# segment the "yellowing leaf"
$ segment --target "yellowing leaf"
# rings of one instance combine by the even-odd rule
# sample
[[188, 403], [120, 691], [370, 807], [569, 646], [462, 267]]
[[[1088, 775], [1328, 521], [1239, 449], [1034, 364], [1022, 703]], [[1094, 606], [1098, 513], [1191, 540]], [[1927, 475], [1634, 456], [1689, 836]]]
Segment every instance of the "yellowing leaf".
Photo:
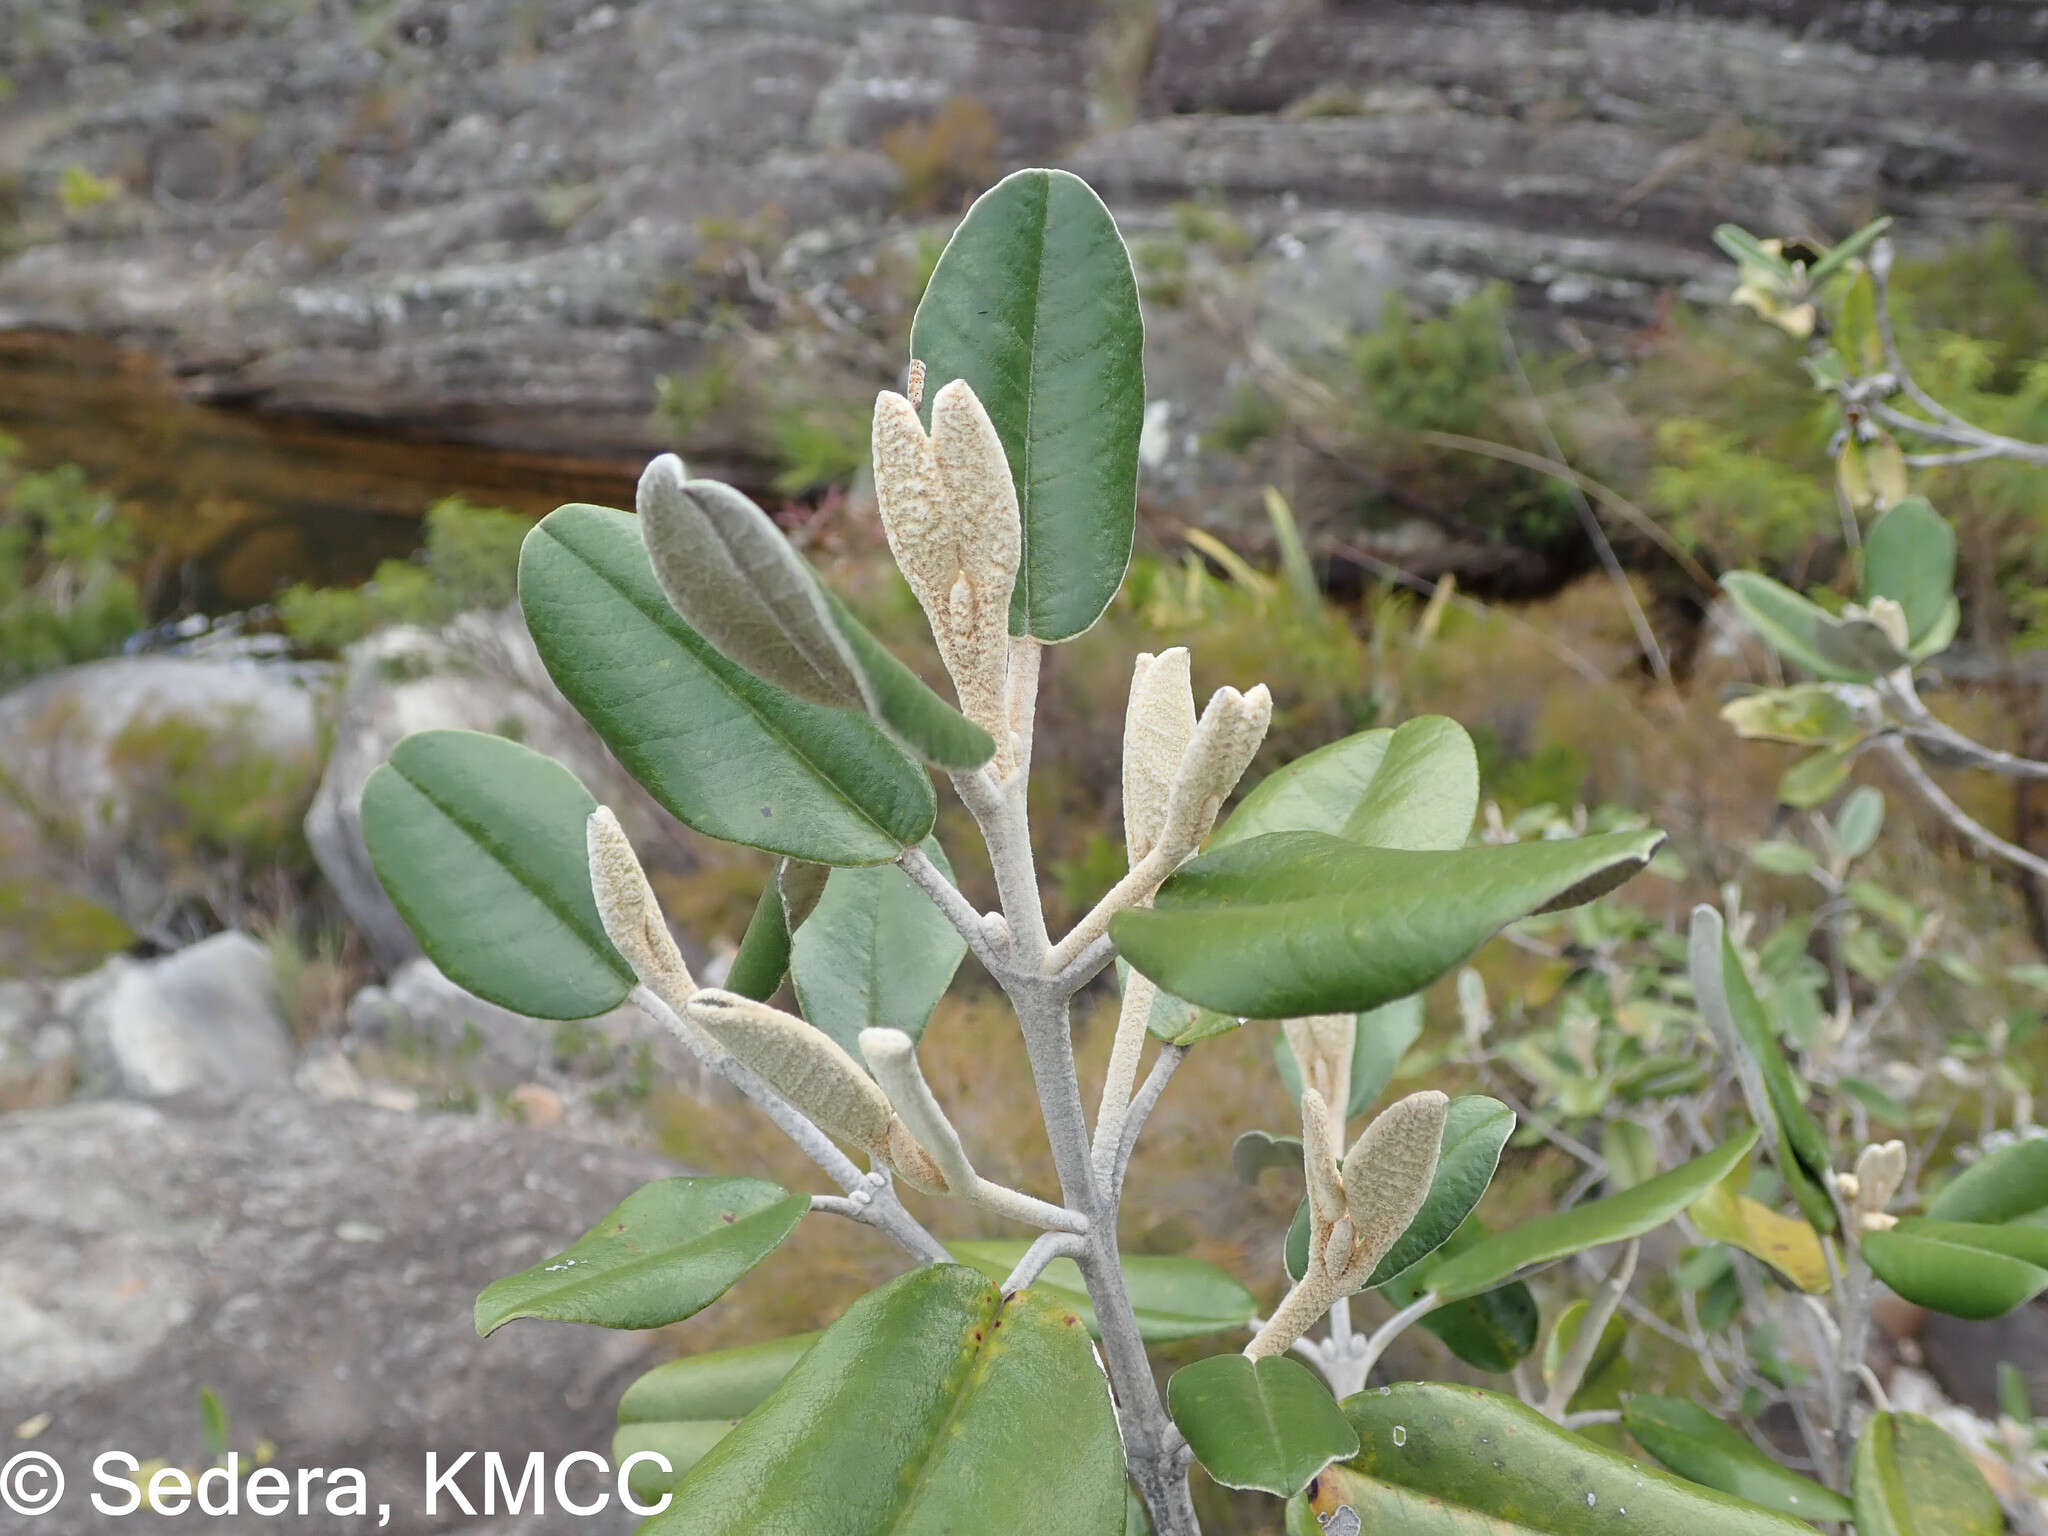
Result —
[[1830, 1273], [1820, 1237], [1806, 1221], [1776, 1212], [1738, 1191], [1749, 1176], [1747, 1162], [1693, 1203], [1688, 1212], [1695, 1226], [1708, 1240], [1727, 1243], [1762, 1260], [1802, 1290], [1816, 1295], [1830, 1289]]

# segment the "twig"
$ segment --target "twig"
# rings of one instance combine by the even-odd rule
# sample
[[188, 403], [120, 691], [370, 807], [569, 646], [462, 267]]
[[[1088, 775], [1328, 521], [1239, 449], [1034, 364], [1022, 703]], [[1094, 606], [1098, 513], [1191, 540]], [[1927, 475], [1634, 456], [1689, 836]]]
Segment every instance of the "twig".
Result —
[[1553, 1421], [1562, 1422], [1571, 1397], [1578, 1391], [1604, 1332], [1631, 1283], [1640, 1250], [1640, 1239], [1630, 1240], [1612, 1272], [1587, 1304], [1576, 1334], [1538, 1410]]
[[1188, 1046], [1169, 1044], [1163, 1047], [1153, 1067], [1131, 1102], [1117, 1146], [1109, 1180], [1111, 1200], [1120, 1199], [1123, 1183], [1139, 1137], [1152, 1111], [1188, 1051]]
[[1006, 1295], [1025, 1288], [1034, 1282], [1052, 1262], [1060, 1258], [1077, 1256], [1086, 1246], [1085, 1239], [1076, 1234], [1049, 1230], [1031, 1243], [1001, 1287]]
[[1403, 1331], [1436, 1308], [1440, 1304], [1434, 1292], [1425, 1291], [1421, 1296], [1396, 1312], [1379, 1326], [1364, 1342], [1357, 1376], [1361, 1387], [1385, 1351]]
[[863, 1173], [821, 1129], [779, 1095], [747, 1065], [683, 1018], [647, 985], [635, 986], [631, 1000], [683, 1043], [697, 1059], [756, 1104], [829, 1177], [842, 1188], [860, 1210], [840, 1212], [884, 1232], [922, 1262], [950, 1262], [949, 1252], [902, 1206], [885, 1171]]
[[1999, 837], [1967, 814], [1943, 791], [1904, 743], [1896, 738], [1886, 738], [1878, 744], [1922, 800], [1964, 838], [1985, 850], [2021, 868], [2038, 879], [2048, 880], [2048, 860]]
[[966, 941], [983, 965], [993, 975], [1004, 962], [1008, 941], [1007, 929], [1000, 918], [979, 913], [920, 845], [904, 849], [896, 862], [926, 894]]

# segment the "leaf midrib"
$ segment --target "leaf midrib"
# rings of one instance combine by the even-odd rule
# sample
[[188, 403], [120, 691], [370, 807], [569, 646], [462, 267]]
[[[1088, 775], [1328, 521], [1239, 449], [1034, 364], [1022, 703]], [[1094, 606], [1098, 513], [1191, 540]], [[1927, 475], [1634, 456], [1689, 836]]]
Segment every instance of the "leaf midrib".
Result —
[[556, 894], [523, 871], [480, 823], [459, 814], [456, 807], [438, 797], [403, 767], [392, 763], [397, 776], [472, 843], [494, 864], [567, 928], [613, 974], [630, 982], [633, 973], [613, 948], [601, 927], [594, 933], [582, 926], [583, 914], [568, 907]]

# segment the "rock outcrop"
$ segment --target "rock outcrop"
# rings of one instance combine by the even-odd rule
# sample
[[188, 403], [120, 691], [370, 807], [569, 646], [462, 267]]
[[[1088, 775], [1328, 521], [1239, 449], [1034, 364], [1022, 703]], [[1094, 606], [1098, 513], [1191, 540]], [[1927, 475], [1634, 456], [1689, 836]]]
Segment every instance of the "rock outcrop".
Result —
[[[81, 1536], [107, 1528], [88, 1500], [94, 1456], [110, 1448], [198, 1471], [212, 1462], [199, 1393], [208, 1389], [226, 1411], [229, 1443], [248, 1462], [265, 1441], [278, 1467], [360, 1467], [370, 1488], [367, 1518], [335, 1518], [316, 1508], [312, 1526], [343, 1536], [376, 1529], [378, 1503], [391, 1504], [390, 1531], [621, 1532], [631, 1521], [523, 1517], [483, 1527], [442, 1498], [437, 1518], [423, 1515], [424, 1453], [499, 1450], [516, 1478], [528, 1453], [606, 1449], [619, 1389], [652, 1356], [648, 1335], [523, 1323], [486, 1342], [476, 1337], [470, 1308], [479, 1288], [565, 1244], [640, 1183], [674, 1172], [657, 1158], [468, 1117], [394, 1114], [364, 1105], [272, 1095], [228, 1113], [189, 1115], [127, 1102], [80, 1103], [0, 1119], [0, 1432], [25, 1425], [34, 1438], [7, 1442], [56, 1457], [73, 1493], [35, 1528], [48, 1536]], [[244, 1531], [267, 1525], [245, 1514], [241, 1522], [188, 1515], [165, 1528]], [[481, 1476], [460, 1480], [479, 1507]]]
[[[1261, 260], [1295, 259], [1305, 243], [1368, 241], [1394, 281], [1456, 292], [1495, 277], [1585, 323], [1641, 320], [1668, 290], [1724, 280], [1704, 237], [1717, 219], [1834, 237], [1877, 210], [1903, 215], [1908, 237], [1931, 242], [1990, 218], [2038, 227], [2048, 175], [2048, 24], [2038, 7], [1831, 0], [1589, 0], [1455, 6], [1315, 0], [1167, 0], [1154, 6], [1072, 0], [614, 0], [426, 0], [368, 11], [341, 3], [112, 8], [75, 0], [0, 0], [0, 68], [16, 85], [0, 116], [0, 325], [85, 328], [158, 345], [196, 395], [496, 444], [639, 455], [660, 438], [647, 416], [657, 375], [703, 368], [733, 312], [768, 330], [799, 325], [865, 376], [887, 373], [901, 340], [847, 342], [904, 294], [891, 265], [949, 195], [1013, 163], [1054, 160], [1089, 174], [1136, 232], [1163, 226], [1180, 200], [1220, 198], [1249, 223]], [[1176, 344], [1182, 317], [1155, 316], [1155, 394], [1186, 406], [1200, 391], [1177, 370], [1215, 350]]]

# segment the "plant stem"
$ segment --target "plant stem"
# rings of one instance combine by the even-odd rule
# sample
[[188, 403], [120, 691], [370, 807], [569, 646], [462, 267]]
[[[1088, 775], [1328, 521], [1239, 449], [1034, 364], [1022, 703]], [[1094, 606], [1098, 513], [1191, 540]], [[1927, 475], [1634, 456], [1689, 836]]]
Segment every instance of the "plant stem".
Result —
[[759, 1106], [780, 1129], [849, 1196], [848, 1209], [838, 1211], [884, 1232], [920, 1262], [950, 1262], [948, 1251], [902, 1205], [885, 1170], [865, 1173], [816, 1125], [772, 1089], [759, 1075], [700, 1029], [691, 1025], [644, 983], [634, 988], [630, 1000], [679, 1039], [698, 1060]]
[[1608, 1325], [1632, 1281], [1640, 1249], [1640, 1239], [1629, 1241], [1619, 1262], [1587, 1305], [1572, 1343], [1562, 1362], [1539, 1410], [1554, 1421], [1563, 1423], [1571, 1397], [1577, 1392]]
[[1945, 793], [1904, 743], [1895, 738], [1887, 738], [1879, 745], [1921, 799], [1966, 840], [2020, 868], [2038, 879], [2048, 880], [2048, 860], [1999, 837], [1967, 814]]

